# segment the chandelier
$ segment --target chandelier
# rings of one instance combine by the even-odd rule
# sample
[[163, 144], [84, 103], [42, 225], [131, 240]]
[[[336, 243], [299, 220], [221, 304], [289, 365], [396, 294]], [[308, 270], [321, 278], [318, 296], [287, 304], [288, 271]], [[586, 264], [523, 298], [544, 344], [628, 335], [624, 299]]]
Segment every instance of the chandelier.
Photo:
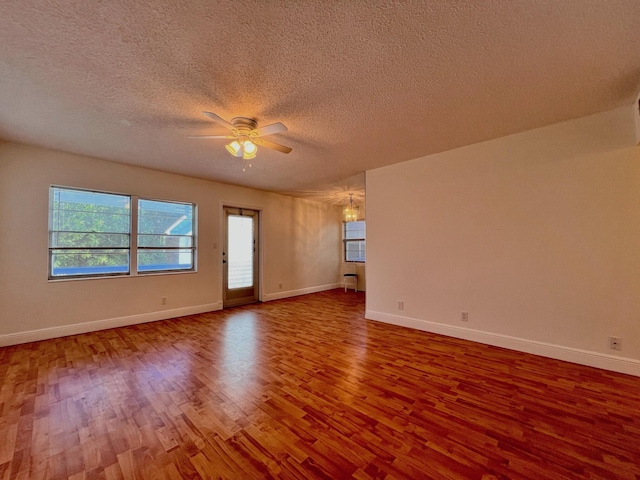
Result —
[[349, 205], [345, 206], [343, 210], [344, 220], [346, 222], [352, 222], [358, 220], [359, 212], [359, 207], [353, 204], [353, 197], [352, 199], [353, 194], [351, 192], [349, 195]]

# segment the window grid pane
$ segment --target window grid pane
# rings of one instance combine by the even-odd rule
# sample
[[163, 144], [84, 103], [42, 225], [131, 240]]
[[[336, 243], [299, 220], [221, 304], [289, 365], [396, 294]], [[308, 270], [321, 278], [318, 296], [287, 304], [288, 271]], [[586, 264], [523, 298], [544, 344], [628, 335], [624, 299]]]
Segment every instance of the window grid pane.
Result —
[[345, 222], [343, 230], [344, 256], [345, 261], [350, 262], [365, 262], [366, 258], [366, 231], [365, 220], [360, 221], [350, 222]]
[[355, 262], [365, 262], [365, 240], [359, 240], [353, 241], [348, 239], [345, 243], [345, 260]]
[[141, 248], [164, 248], [173, 247], [177, 248], [192, 247], [193, 237], [181, 235], [181, 236], [176, 235], [172, 236], [156, 235], [142, 234], [144, 235], [138, 235], [138, 246]]
[[365, 231], [365, 221], [357, 221], [353, 222], [344, 222], [344, 239], [362, 239], [366, 238]]
[[49, 225], [50, 277], [83, 276], [129, 273], [130, 224], [130, 206], [131, 200], [129, 196], [55, 187], [50, 187]]
[[72, 232], [51, 232], [50, 237], [50, 244], [51, 248], [56, 248], [60, 249], [67, 248], [78, 248], [78, 246], [94, 246], [99, 245], [103, 248], [128, 248], [130, 238], [128, 234]]
[[66, 265], [63, 267], [53, 267], [55, 277], [82, 276], [102, 275], [117, 274], [125, 274], [129, 272], [129, 249], [91, 249], [73, 250], [67, 249], [63, 250], [51, 249], [52, 265]]
[[152, 250], [147, 250], [139, 251], [137, 256], [138, 262], [138, 270], [141, 271], [180, 270], [187, 270], [193, 268], [193, 251], [190, 249], [156, 249]]
[[178, 270], [194, 270], [194, 244], [193, 240], [194, 220], [194, 204], [158, 201], [141, 199], [138, 202], [138, 252], [137, 256], [138, 264], [138, 272], [154, 272]]

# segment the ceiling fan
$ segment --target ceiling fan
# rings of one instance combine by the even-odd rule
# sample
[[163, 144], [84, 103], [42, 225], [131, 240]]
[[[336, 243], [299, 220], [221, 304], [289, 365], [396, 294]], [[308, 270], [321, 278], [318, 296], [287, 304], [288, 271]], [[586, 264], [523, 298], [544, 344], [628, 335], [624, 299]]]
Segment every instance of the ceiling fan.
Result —
[[257, 152], [257, 146], [261, 146], [275, 150], [286, 154], [292, 151], [292, 148], [263, 139], [262, 137], [280, 133], [287, 131], [287, 127], [279, 122], [258, 128], [257, 122], [255, 119], [244, 117], [236, 117], [228, 122], [216, 114], [211, 112], [203, 112], [204, 115], [220, 125], [230, 130], [230, 135], [203, 135], [191, 136], [188, 138], [205, 139], [225, 139], [232, 140], [225, 148], [234, 156], [249, 160], [255, 157]]

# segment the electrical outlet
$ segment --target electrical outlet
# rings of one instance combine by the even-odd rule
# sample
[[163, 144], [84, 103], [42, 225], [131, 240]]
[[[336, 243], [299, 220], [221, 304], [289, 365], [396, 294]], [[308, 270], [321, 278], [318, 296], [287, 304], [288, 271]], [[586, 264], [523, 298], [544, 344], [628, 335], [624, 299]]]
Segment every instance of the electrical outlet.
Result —
[[621, 350], [621, 339], [620, 337], [616, 337], [610, 336], [609, 338], [608, 336], [609, 344], [609, 348], [612, 349], [617, 350]]
[[162, 297], [161, 299], [161, 303], [162, 305], [166, 305], [167, 303], [167, 297]]
[[284, 284], [280, 283], [279, 282], [278, 287], [281, 291], [283, 287], [283, 285]]
[[404, 310], [404, 302], [402, 301], [398, 301], [398, 310]]
[[468, 322], [469, 318], [469, 316], [468, 312], [463, 312], [465, 311], [461, 312], [461, 321], [466, 322]]

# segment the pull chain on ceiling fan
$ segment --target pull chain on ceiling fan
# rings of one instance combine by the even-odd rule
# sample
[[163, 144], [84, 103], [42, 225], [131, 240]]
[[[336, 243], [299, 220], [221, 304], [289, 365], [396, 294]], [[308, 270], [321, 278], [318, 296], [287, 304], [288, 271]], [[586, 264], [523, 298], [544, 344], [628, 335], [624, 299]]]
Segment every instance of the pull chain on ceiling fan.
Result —
[[234, 156], [246, 160], [250, 160], [256, 157], [258, 146], [269, 148], [287, 154], [293, 150], [289, 147], [266, 140], [260, 137], [286, 132], [287, 130], [286, 126], [279, 122], [258, 128], [257, 120], [245, 117], [236, 117], [228, 122], [216, 114], [211, 112], [204, 112], [202, 113], [215, 122], [231, 131], [231, 135], [203, 135], [191, 136], [188, 138], [205, 139], [224, 139], [233, 140], [226, 147], [227, 151]]

